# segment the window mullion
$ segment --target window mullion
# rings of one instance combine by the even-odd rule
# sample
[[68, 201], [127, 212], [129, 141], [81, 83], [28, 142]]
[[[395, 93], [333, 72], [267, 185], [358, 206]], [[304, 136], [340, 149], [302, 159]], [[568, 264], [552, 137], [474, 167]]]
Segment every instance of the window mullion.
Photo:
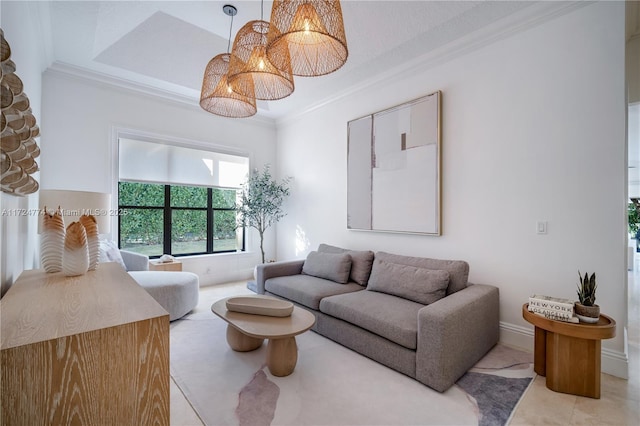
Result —
[[172, 227], [171, 225], [172, 221], [171, 198], [171, 185], [165, 185], [164, 214], [164, 224], [163, 228], [164, 232], [163, 245], [163, 254], [172, 254], [171, 242], [172, 238]]
[[213, 253], [214, 234], [214, 220], [213, 209], [212, 207], [213, 203], [212, 199], [213, 197], [212, 192], [213, 192], [212, 188], [207, 188], [207, 247], [206, 249], [207, 253]]

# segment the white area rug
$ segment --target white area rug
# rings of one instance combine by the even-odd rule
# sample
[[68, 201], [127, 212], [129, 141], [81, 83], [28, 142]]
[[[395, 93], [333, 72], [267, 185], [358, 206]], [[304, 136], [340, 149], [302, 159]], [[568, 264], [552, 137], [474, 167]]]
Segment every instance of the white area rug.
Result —
[[[478, 366], [474, 374], [468, 374], [445, 393], [439, 393], [412, 379], [394, 371], [310, 331], [297, 337], [299, 352], [296, 370], [288, 377], [273, 377], [265, 366], [266, 342], [256, 351], [242, 353], [231, 351], [226, 342], [226, 323], [207, 309], [220, 295], [210, 300], [202, 300], [197, 311], [171, 325], [171, 375], [205, 425], [436, 425], [504, 424], [533, 377], [532, 355], [498, 345]], [[511, 395], [511, 402], [505, 400], [505, 394]]]

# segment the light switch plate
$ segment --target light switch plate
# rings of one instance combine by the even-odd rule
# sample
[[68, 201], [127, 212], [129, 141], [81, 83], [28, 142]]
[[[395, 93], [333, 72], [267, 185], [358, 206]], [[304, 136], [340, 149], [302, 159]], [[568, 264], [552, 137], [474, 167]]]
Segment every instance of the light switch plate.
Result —
[[538, 221], [536, 224], [536, 228], [537, 234], [547, 234], [547, 222], [545, 221]]

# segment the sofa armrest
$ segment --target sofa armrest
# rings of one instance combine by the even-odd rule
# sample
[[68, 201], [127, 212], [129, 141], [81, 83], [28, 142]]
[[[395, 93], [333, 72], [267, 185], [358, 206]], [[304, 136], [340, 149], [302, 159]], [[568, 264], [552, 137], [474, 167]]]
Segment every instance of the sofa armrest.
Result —
[[120, 253], [125, 264], [127, 271], [147, 271], [149, 268], [149, 260], [148, 256], [137, 253], [124, 250], [120, 250]]
[[416, 379], [438, 391], [443, 392], [451, 386], [499, 341], [499, 291], [497, 287], [471, 283], [468, 287], [423, 308], [418, 312], [418, 325], [416, 367]]
[[265, 281], [274, 277], [296, 275], [300, 274], [304, 263], [304, 259], [301, 260], [285, 261], [261, 264], [256, 267], [256, 285], [258, 294], [265, 294]]

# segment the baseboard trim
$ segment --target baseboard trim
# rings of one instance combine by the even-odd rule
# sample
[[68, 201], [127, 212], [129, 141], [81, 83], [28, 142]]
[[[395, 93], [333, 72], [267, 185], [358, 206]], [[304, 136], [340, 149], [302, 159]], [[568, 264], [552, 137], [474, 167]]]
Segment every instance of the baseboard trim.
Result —
[[[500, 342], [512, 346], [518, 347], [528, 351], [533, 352], [534, 348], [534, 334], [533, 329], [512, 324], [500, 321]], [[629, 369], [627, 354], [606, 348], [603, 348], [601, 352], [601, 369], [603, 373], [609, 374], [619, 378], [628, 379]]]

